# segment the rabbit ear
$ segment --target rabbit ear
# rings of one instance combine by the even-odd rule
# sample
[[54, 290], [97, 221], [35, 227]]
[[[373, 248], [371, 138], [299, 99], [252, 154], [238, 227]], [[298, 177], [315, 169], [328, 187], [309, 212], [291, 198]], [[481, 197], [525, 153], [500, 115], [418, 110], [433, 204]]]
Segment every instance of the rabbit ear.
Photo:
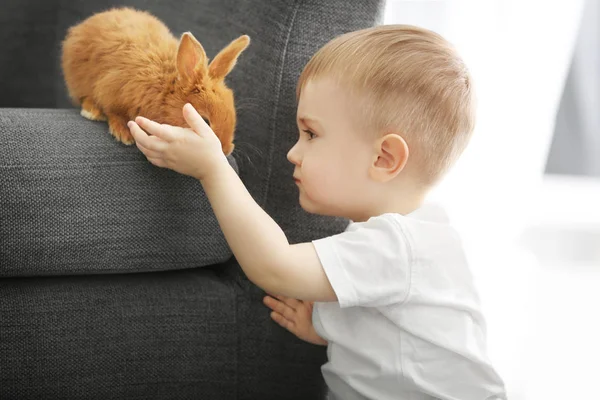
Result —
[[177, 54], [177, 70], [180, 76], [188, 80], [193, 80], [207, 72], [207, 56], [202, 46], [190, 32], [186, 32], [181, 37]]
[[210, 77], [216, 80], [225, 78], [225, 77], [233, 68], [236, 63], [238, 57], [250, 43], [250, 39], [248, 35], [243, 35], [233, 41], [216, 55], [208, 67], [208, 73]]

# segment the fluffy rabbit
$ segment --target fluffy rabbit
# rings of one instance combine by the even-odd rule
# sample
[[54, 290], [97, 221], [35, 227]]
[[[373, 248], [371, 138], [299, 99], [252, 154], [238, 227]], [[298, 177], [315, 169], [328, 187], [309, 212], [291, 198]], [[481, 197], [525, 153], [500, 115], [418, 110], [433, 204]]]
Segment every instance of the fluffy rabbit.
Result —
[[117, 8], [93, 15], [77, 25], [70, 28], [62, 45], [62, 69], [69, 94], [74, 103], [81, 106], [81, 115], [92, 120], [108, 120], [109, 131], [118, 140], [128, 145], [135, 143], [126, 125], [128, 121], [140, 115], [159, 122], [177, 126], [187, 126], [182, 114], [183, 105], [188, 101], [205, 118], [221, 141], [224, 153], [229, 154], [234, 150], [233, 139], [236, 122], [233, 91], [225, 85], [224, 79], [234, 66], [240, 53], [249, 45], [250, 38], [244, 35], [233, 41], [218, 53], [210, 63], [202, 46], [189, 31], [184, 33], [178, 41], [164, 24], [150, 13], [128, 8]]

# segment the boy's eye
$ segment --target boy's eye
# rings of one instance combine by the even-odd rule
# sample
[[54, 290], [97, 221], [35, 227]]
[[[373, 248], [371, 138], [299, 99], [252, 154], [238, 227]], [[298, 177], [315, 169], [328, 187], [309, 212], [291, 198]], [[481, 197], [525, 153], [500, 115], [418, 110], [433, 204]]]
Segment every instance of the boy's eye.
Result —
[[317, 135], [312, 132], [313, 131], [307, 130], [302, 130], [308, 135], [309, 139], [310, 140], [314, 139], [316, 136]]

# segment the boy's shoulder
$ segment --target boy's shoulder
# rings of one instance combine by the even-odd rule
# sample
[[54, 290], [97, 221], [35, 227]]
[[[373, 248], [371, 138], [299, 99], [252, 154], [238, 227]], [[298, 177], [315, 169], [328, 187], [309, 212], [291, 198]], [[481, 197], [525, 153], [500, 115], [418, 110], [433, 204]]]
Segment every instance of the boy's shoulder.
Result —
[[408, 229], [420, 227], [426, 227], [429, 229], [453, 230], [449, 217], [445, 209], [440, 205], [436, 203], [426, 203], [419, 208], [408, 214], [404, 215], [396, 213], [386, 213], [374, 216], [363, 222], [351, 222], [345, 231], [352, 231], [364, 228], [378, 229], [376, 228], [394, 230], [394, 228], [402, 232]]
[[409, 214], [387, 213], [372, 217], [364, 222], [351, 222], [344, 233], [351, 234], [361, 232], [360, 236], [374, 244], [381, 243], [383, 246], [371, 246], [371, 251], [386, 251], [385, 244], [402, 242], [405, 249], [413, 257], [429, 259], [433, 255], [441, 256], [442, 254], [460, 256], [464, 252], [462, 240], [459, 233], [452, 224], [447, 212], [439, 203], [425, 203], [424, 205]]

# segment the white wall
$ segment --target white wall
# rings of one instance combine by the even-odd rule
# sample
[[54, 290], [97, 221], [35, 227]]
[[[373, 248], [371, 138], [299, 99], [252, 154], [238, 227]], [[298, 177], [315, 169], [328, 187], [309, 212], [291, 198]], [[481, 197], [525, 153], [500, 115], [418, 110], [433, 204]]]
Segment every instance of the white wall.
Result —
[[[483, 0], [411, 1], [389, 0], [384, 23], [404, 23], [422, 26], [442, 34], [456, 46], [471, 70], [479, 99], [478, 120], [473, 139], [459, 163], [434, 193], [432, 199], [443, 203], [449, 211], [455, 224], [462, 232], [477, 277], [488, 322], [490, 356], [506, 381], [509, 389], [509, 399], [545, 399], [584, 398], [564, 395], [559, 389], [573, 388], [578, 375], [571, 374], [571, 380], [558, 381], [565, 367], [553, 354], [563, 354], [564, 348], [540, 348], [536, 343], [550, 344], [548, 340], [540, 341], [540, 332], [550, 328], [540, 325], [539, 315], [551, 315], [552, 310], [540, 303], [541, 296], [550, 296], [552, 286], [541, 286], [543, 269], [531, 252], [520, 247], [520, 239], [529, 227], [540, 200], [537, 194], [541, 184], [554, 126], [555, 116], [570, 62], [582, 10], [583, 0]], [[544, 377], [550, 379], [546, 391], [539, 390]], [[555, 336], [550, 335], [555, 346], [564, 346]], [[548, 285], [556, 285], [559, 281], [548, 278]]]

